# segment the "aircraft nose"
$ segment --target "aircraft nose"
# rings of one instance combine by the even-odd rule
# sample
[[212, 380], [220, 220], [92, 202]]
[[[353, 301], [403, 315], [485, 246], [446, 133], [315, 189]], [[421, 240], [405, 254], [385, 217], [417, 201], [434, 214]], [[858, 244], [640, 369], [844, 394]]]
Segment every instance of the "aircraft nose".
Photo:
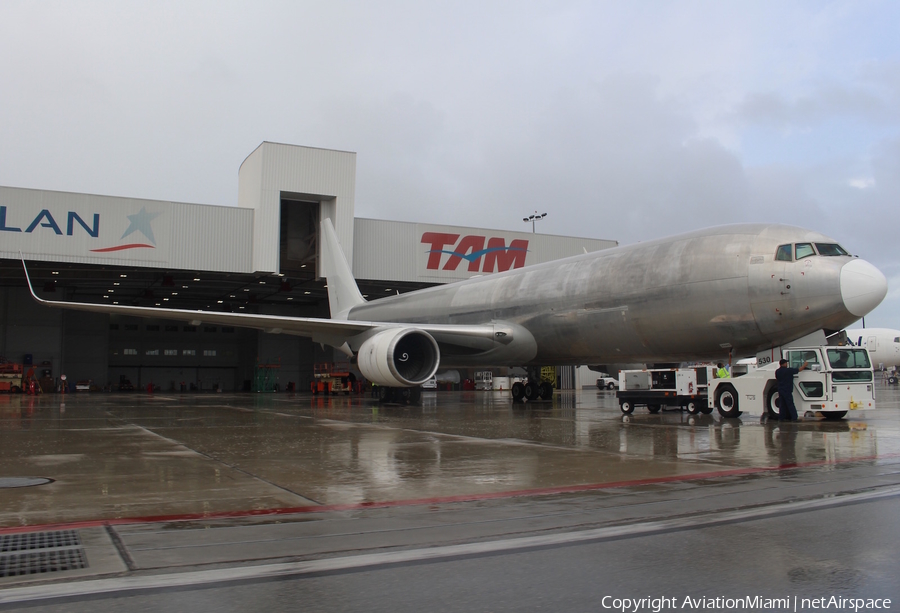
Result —
[[850, 313], [859, 317], [863, 317], [879, 305], [886, 295], [888, 287], [886, 278], [883, 273], [867, 261], [860, 259], [853, 259], [841, 268], [840, 279], [841, 294], [845, 307]]

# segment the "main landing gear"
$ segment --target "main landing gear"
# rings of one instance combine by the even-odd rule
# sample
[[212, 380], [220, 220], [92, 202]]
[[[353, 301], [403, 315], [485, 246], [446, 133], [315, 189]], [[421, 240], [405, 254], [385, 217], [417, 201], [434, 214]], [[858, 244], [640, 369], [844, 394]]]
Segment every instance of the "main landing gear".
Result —
[[554, 390], [552, 383], [540, 380], [539, 373], [534, 372], [530, 372], [525, 382], [517, 382], [512, 385], [511, 389], [512, 397], [515, 402], [521, 402], [526, 399], [530, 401], [540, 400], [551, 400]]
[[399, 388], [383, 386], [377, 386], [377, 396], [380, 403], [413, 404], [417, 404], [421, 401], [422, 387]]

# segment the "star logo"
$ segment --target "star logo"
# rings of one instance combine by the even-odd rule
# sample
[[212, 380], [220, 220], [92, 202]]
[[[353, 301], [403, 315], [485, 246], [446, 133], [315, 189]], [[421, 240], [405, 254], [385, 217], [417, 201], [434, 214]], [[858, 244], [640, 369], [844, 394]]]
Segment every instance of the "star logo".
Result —
[[149, 241], [155, 245], [156, 243], [151, 224], [152, 221], [162, 213], [151, 213], [147, 212], [144, 206], [139, 213], [127, 216], [130, 222], [130, 224], [124, 233], [121, 238], [123, 239], [131, 234], [135, 232], [139, 232], [145, 236]]
[[152, 222], [163, 213], [159, 212], [153, 213], [147, 211], [144, 206], [137, 214], [127, 215], [129, 224], [122, 236], [120, 240], [125, 238], [137, 232], [143, 235], [151, 244], [143, 243], [132, 243], [97, 249], [91, 249], [90, 252], [102, 253], [122, 251], [136, 249], [155, 249], [156, 242], [152, 226]]

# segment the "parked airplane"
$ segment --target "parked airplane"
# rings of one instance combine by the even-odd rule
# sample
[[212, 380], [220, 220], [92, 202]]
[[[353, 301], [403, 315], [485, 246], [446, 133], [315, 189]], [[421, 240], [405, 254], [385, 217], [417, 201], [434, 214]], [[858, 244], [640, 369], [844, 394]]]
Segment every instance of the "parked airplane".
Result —
[[848, 340], [857, 346], [865, 347], [869, 353], [874, 367], [878, 369], [884, 368], [889, 370], [900, 367], [900, 330], [880, 328], [863, 328], [861, 329], [846, 330]]
[[49, 301], [31, 295], [42, 304], [69, 309], [255, 328], [268, 332], [299, 335], [338, 348], [354, 358], [363, 376], [382, 387], [385, 396], [398, 392], [408, 398], [441, 367], [525, 366], [532, 376], [512, 392], [517, 399], [547, 397], [553, 390], [535, 375], [538, 366], [618, 362], [673, 362], [750, 355], [821, 330], [839, 331], [874, 309], [888, 292], [885, 276], [869, 262], [851, 256], [831, 238], [802, 228], [770, 224], [729, 225], [581, 255], [367, 302], [360, 293], [328, 218], [321, 223], [322, 247], [321, 271], [327, 279], [331, 319], [309, 318]]

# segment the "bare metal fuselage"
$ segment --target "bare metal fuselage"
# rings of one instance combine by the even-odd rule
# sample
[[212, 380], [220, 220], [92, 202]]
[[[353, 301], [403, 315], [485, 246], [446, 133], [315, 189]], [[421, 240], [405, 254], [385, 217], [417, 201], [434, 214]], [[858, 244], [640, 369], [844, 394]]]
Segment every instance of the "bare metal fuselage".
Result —
[[389, 386], [414, 386], [431, 377], [438, 367], [514, 366], [682, 361], [723, 357], [731, 349], [738, 358], [823, 330], [841, 330], [872, 310], [884, 297], [888, 288], [884, 275], [868, 262], [845, 255], [776, 259], [778, 246], [794, 246], [824, 243], [820, 250], [827, 253], [831, 238], [800, 228], [777, 225], [742, 225], [717, 227], [664, 239], [601, 251], [369, 302], [362, 298], [327, 219], [323, 224], [332, 319], [309, 318], [41, 300], [27, 279], [34, 299], [49, 306], [84, 311], [249, 327], [269, 332], [305, 336], [340, 349], [365, 361], [368, 378]]
[[849, 256], [817, 257], [788, 262], [774, 260], [777, 247], [785, 243], [835, 241], [818, 233], [790, 226], [750, 224], [718, 227], [645, 243], [625, 246], [379, 300], [354, 307], [348, 319], [412, 324], [505, 324], [511, 326], [515, 341], [487, 352], [457, 351], [435, 334], [441, 344], [441, 366], [581, 364], [612, 362], [673, 361], [721, 357], [733, 348], [735, 355], [748, 355], [822, 329], [839, 330], [860, 318], [848, 310], [842, 298], [841, 268], [853, 259]]

